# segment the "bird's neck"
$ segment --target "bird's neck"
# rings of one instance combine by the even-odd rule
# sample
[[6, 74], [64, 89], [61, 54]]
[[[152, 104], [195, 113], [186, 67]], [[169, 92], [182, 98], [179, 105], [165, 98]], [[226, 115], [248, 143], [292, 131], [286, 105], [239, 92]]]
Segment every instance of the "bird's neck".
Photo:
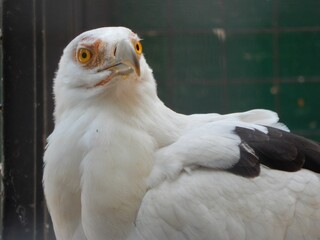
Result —
[[185, 115], [179, 114], [166, 107], [164, 103], [158, 98], [157, 91], [156, 82], [150, 69], [143, 71], [140, 79], [135, 82], [131, 87], [123, 88], [119, 91], [114, 91], [114, 93], [119, 95], [114, 96], [107, 102], [111, 102], [112, 107], [116, 107], [114, 113], [118, 114], [117, 118], [122, 119], [127, 119], [131, 124], [143, 129], [155, 139], [157, 147], [165, 146], [172, 143], [181, 133], [181, 129], [184, 129], [187, 120]]

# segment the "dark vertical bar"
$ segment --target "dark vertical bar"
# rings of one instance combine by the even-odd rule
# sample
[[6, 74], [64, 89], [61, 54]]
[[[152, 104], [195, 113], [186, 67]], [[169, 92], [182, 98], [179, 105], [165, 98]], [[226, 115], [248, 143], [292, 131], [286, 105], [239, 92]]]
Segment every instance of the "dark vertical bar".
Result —
[[173, 76], [173, 68], [172, 70], [173, 62], [173, 45], [174, 39], [173, 39], [175, 34], [173, 29], [172, 16], [173, 9], [171, 0], [167, 0], [166, 2], [167, 12], [166, 27], [167, 47], [166, 68], [167, 74], [167, 78], [165, 81], [165, 86], [167, 91], [166, 104], [168, 107], [173, 108], [174, 106], [174, 88], [178, 86], [175, 85], [175, 80]]
[[[0, 234], [2, 237], [3, 227], [3, 202], [4, 198], [3, 181], [2, 177], [3, 177], [3, 126], [3, 80], [2, 82], [3, 76], [3, 53], [2, 30], [0, 33], [0, 174], [1, 178], [0, 183], [0, 229]], [[0, 26], [1, 30], [3, 26], [2, 23], [2, 12], [3, 14], [2, 8], [2, 4], [0, 4]]]
[[36, 62], [35, 49], [36, 42], [35, 39], [35, 1], [9, 0], [3, 1], [3, 35], [4, 57], [4, 148], [5, 161], [4, 164], [5, 169], [4, 178], [5, 193], [4, 208], [4, 226], [3, 235], [5, 240], [35, 239], [35, 233], [36, 205], [35, 198], [36, 172], [37, 156], [35, 143], [37, 101], [35, 103], [35, 82], [36, 78], [35, 69]]
[[84, 18], [83, 19], [83, 30], [87, 30], [100, 27], [106, 27], [110, 25], [112, 16], [111, 14], [112, 12], [113, 1], [111, 0], [107, 1], [95, 0], [82, 0], [83, 2], [83, 8], [84, 6], [83, 14]]
[[280, 88], [279, 61], [279, 27], [278, 23], [279, 15], [279, 4], [278, 0], [274, 0], [273, 3], [273, 32], [272, 30], [273, 36], [273, 87], [272, 91], [274, 95], [275, 111], [279, 114], [281, 114], [280, 101], [280, 96], [279, 91], [280, 93]]
[[72, 0], [72, 6], [71, 10], [72, 14], [72, 31], [74, 36], [78, 35], [80, 33], [84, 30], [84, 23], [87, 15], [86, 13], [86, 9], [84, 9], [84, 0]]
[[225, 0], [221, 0], [222, 8], [223, 13], [221, 14], [222, 18], [222, 22], [224, 27], [223, 30], [225, 35], [225, 39], [218, 39], [220, 40], [219, 42], [221, 47], [221, 51], [220, 56], [221, 54], [222, 70], [222, 74], [223, 80], [222, 78], [223, 86], [223, 101], [222, 105], [223, 109], [223, 113], [225, 113], [229, 111], [229, 93], [228, 89], [229, 85], [228, 80], [227, 58], [227, 48], [228, 34], [226, 20], [226, 11], [228, 11], [228, 9], [226, 9], [226, 4]]
[[[52, 125], [52, 95], [51, 97], [52, 92], [51, 81], [48, 77], [47, 66], [48, 63], [47, 58], [47, 40], [46, 42], [47, 36], [47, 25], [46, 10], [47, 4], [46, 0], [42, 0], [42, 19], [41, 17], [43, 33], [42, 36], [43, 49], [42, 50], [42, 54], [43, 72], [42, 70], [43, 87], [42, 91], [43, 95], [43, 132], [42, 141], [45, 145], [46, 139], [49, 133], [48, 132]], [[48, 240], [55, 239], [49, 214], [47, 208], [45, 199], [43, 203], [44, 205], [44, 210], [42, 215], [44, 227], [43, 228], [43, 237], [38, 239]]]
[[34, 239], [42, 240], [44, 237], [45, 222], [44, 221], [45, 202], [44, 197], [42, 184], [43, 166], [43, 152], [45, 145], [44, 132], [44, 124], [46, 119], [45, 110], [46, 109], [44, 99], [45, 94], [44, 91], [46, 85], [44, 75], [44, 71], [45, 65], [43, 56], [44, 48], [44, 30], [43, 21], [44, 15], [43, 0], [34, 0], [34, 29], [33, 33], [34, 39], [34, 54], [35, 58], [34, 67], [34, 79], [33, 83], [34, 89], [34, 100], [35, 104], [34, 119], [34, 150], [35, 154], [34, 173], [35, 184], [34, 187], [35, 214]]

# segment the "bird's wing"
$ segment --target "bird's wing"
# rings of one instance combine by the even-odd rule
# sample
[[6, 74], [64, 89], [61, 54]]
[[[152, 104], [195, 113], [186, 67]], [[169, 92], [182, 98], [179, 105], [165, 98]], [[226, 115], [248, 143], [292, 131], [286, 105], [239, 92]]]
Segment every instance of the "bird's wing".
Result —
[[302, 168], [306, 168], [320, 173], [320, 146], [316, 143], [304, 138], [277, 128], [248, 123], [222, 120], [203, 124], [202, 126], [193, 128], [187, 131], [173, 143], [165, 147], [159, 149], [155, 154], [155, 163], [149, 178], [148, 183], [151, 188], [156, 186], [166, 179], [174, 179], [183, 171], [189, 171], [195, 168], [203, 167], [204, 168], [224, 170], [246, 177], [255, 177], [259, 175], [260, 171], [260, 164], [276, 169], [288, 171], [296, 171]]
[[167, 240], [165, 239], [185, 240], [189, 239], [206, 240], [213, 239], [217, 240], [234, 239], [242, 240], [247, 239], [286, 239], [290, 240], [313, 239], [320, 239], [320, 175], [305, 169], [294, 173], [278, 171], [262, 167], [260, 176], [255, 178], [245, 178], [222, 171], [214, 171], [202, 168], [189, 173], [184, 172], [174, 181], [165, 181], [159, 186], [148, 191], [142, 202], [135, 225], [142, 239]]
[[188, 123], [185, 130], [189, 130], [193, 128], [201, 126], [206, 123], [217, 121], [225, 121], [242, 122], [270, 126], [281, 129], [285, 131], [290, 131], [283, 123], [278, 123], [279, 119], [278, 114], [272, 111], [264, 109], [256, 109], [248, 111], [228, 114], [218, 114], [214, 113], [206, 114], [194, 114], [187, 116]]

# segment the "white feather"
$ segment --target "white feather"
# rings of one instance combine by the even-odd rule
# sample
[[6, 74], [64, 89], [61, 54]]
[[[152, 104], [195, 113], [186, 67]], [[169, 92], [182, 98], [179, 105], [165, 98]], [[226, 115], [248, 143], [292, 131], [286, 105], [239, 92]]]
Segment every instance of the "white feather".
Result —
[[183, 173], [176, 181], [168, 181], [149, 191], [144, 198], [137, 219], [137, 226], [144, 239], [222, 239], [288, 239], [292, 240], [305, 239], [319, 239], [320, 209], [320, 201], [318, 189], [320, 185], [320, 177], [307, 170], [302, 170], [296, 173], [284, 172], [263, 168], [260, 176], [253, 179], [242, 178], [222, 171], [195, 171], [190, 174]]

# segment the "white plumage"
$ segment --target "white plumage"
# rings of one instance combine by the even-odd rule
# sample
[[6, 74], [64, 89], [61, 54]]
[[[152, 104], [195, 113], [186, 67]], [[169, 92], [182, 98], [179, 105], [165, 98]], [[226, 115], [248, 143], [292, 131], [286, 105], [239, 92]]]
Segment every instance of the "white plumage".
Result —
[[78, 36], [65, 48], [54, 83], [55, 107], [55, 129], [49, 137], [44, 159], [45, 165], [43, 178], [45, 195], [54, 226], [55, 233], [58, 240], [124, 240], [180, 240], [273, 239], [320, 239], [320, 148], [318, 144], [303, 138], [290, 134], [285, 126], [279, 123], [277, 114], [266, 110], [256, 110], [225, 115], [213, 114], [181, 115], [167, 108], [157, 96], [155, 81], [142, 53], [142, 47], [136, 34], [123, 27], [94, 29]]

